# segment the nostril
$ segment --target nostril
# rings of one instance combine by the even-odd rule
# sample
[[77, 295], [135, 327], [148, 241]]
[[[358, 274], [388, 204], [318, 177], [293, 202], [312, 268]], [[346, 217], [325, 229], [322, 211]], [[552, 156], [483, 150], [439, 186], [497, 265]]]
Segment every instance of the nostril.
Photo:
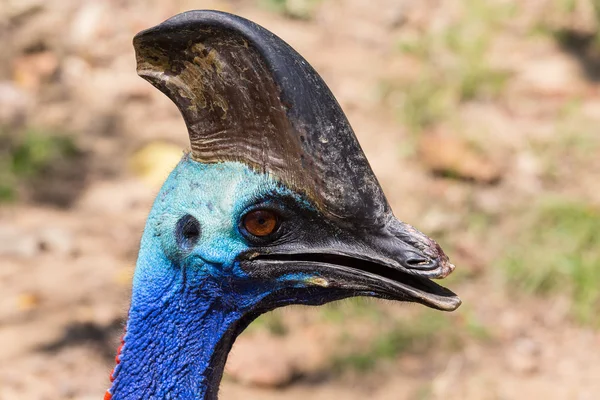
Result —
[[406, 263], [407, 267], [413, 269], [427, 270], [436, 268], [437, 266], [437, 261], [426, 258], [418, 257], [412, 257], [408, 259], [407, 258]]

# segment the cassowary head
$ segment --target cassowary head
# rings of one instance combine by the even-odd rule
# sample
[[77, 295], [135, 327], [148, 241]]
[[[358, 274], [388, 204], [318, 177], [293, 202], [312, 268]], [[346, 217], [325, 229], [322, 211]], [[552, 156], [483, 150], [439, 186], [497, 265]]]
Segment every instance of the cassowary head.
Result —
[[[180, 109], [189, 130], [192, 151], [184, 156], [161, 189], [147, 222], [134, 279], [132, 306], [113, 394], [119, 382], [119, 368], [126, 370], [127, 349], [137, 354], [178, 359], [180, 353], [203, 360], [185, 370], [202, 377], [199, 384], [185, 385], [192, 377], [158, 369], [151, 380], [137, 386], [151, 393], [157, 381], [176, 391], [180, 398], [210, 396], [210, 387], [199, 392], [191, 386], [215, 384], [234, 337], [260, 313], [289, 304], [320, 304], [352, 296], [368, 296], [416, 302], [442, 310], [454, 310], [461, 304], [457, 296], [429, 279], [446, 277], [454, 267], [437, 244], [421, 232], [395, 218], [342, 110], [321, 78], [303, 58], [279, 38], [250, 21], [224, 13], [197, 10], [179, 15], [137, 35], [134, 40], [139, 74], [170, 97]], [[122, 372], [131, 379], [134, 372]]]

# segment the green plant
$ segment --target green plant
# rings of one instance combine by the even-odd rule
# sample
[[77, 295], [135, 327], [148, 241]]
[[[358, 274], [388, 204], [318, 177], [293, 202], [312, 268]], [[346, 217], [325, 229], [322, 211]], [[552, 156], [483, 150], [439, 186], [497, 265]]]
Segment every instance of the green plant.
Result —
[[345, 354], [339, 355], [332, 360], [334, 369], [341, 372], [348, 369], [362, 371], [370, 370], [381, 360], [387, 360], [395, 358], [401, 354], [410, 352], [415, 353], [423, 353], [435, 344], [445, 341], [453, 346], [458, 346], [459, 338], [452, 329], [448, 317], [434, 312], [423, 311], [417, 317], [397, 322], [392, 328], [382, 333], [370, 342], [365, 349], [351, 351]]
[[0, 154], [0, 201], [16, 200], [19, 186], [30, 182], [42, 174], [47, 167], [56, 160], [73, 157], [77, 153], [77, 149], [71, 137], [63, 134], [32, 129], [21, 132], [10, 133], [0, 129], [0, 143], [2, 144]]
[[529, 138], [530, 149], [540, 162], [542, 178], [547, 182], [564, 182], [568, 180], [577, 181], [571, 177], [576, 171], [589, 170], [595, 163], [600, 146], [600, 139], [597, 134], [596, 121], [582, 114], [579, 99], [571, 99], [559, 111], [554, 122], [554, 133], [548, 138]]
[[592, 24], [590, 24], [582, 30], [581, 25], [582, 18], [588, 19], [589, 8], [585, 7], [577, 7], [582, 4], [576, 0], [553, 0], [531, 28], [531, 33], [550, 37], [563, 47], [574, 50], [584, 57], [589, 57], [591, 53], [593, 58], [598, 58], [600, 49], [600, 0], [590, 0], [588, 5], [592, 7]]
[[401, 120], [409, 129], [412, 133], [418, 133], [442, 119], [445, 118], [448, 112], [454, 105], [453, 94], [443, 82], [432, 73], [431, 73], [403, 86], [399, 111]]
[[596, 22], [595, 43], [596, 48], [600, 50], [600, 0], [592, 0], [592, 6], [594, 10], [594, 14]]
[[526, 291], [542, 295], [561, 293], [568, 294], [572, 300], [572, 309], [574, 316], [582, 322], [595, 325], [600, 323], [599, 313], [600, 309], [600, 258], [600, 209], [581, 202], [560, 200], [548, 200], [541, 204], [534, 217], [523, 228], [515, 241], [515, 246], [508, 250], [502, 263], [508, 280], [511, 284]]
[[400, 51], [420, 60], [421, 70], [419, 77], [406, 82], [386, 84], [394, 89], [387, 91], [399, 94], [391, 97], [399, 100], [398, 105], [401, 120], [412, 133], [418, 133], [438, 122], [453, 116], [461, 103], [481, 98], [494, 99], [500, 94], [509, 76], [507, 72], [493, 67], [485, 59], [494, 34], [515, 10], [511, 7], [493, 5], [486, 2], [462, 0], [463, 14], [459, 20], [438, 32], [426, 32], [418, 36], [401, 40], [398, 45]]
[[288, 333], [288, 329], [284, 321], [282, 314], [280, 310], [277, 310], [261, 315], [250, 325], [249, 330], [263, 329], [276, 336], [284, 336]]
[[362, 297], [356, 297], [324, 305], [319, 311], [322, 317], [327, 321], [335, 323], [342, 323], [348, 320], [354, 320], [358, 318], [365, 318], [370, 320], [373, 322], [378, 322], [386, 316], [374, 301], [373, 303], [373, 299]]
[[301, 19], [310, 19], [312, 18], [317, 7], [322, 0], [259, 0], [259, 5], [269, 10], [292, 18]]
[[434, 398], [433, 388], [431, 383], [426, 383], [418, 388], [414, 394], [411, 398], [411, 399], [416, 400], [426, 400]]

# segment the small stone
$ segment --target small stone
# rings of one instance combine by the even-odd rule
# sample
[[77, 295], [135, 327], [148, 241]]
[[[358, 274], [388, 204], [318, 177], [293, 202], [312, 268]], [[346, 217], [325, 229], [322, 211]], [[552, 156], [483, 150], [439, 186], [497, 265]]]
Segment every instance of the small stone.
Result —
[[135, 175], [139, 177], [149, 185], [156, 188], [160, 187], [174, 167], [178, 164], [182, 157], [183, 153], [183, 149], [176, 145], [170, 143], [159, 141], [155, 141], [146, 145], [135, 153], [130, 160], [130, 166]]
[[33, 309], [39, 306], [41, 300], [40, 296], [36, 293], [32, 292], [25, 292], [27, 293], [22, 293], [18, 296], [17, 301], [18, 309], [21, 311], [28, 311]]
[[58, 228], [46, 228], [38, 233], [38, 242], [41, 250], [56, 254], [65, 255], [69, 255], [75, 253], [74, 242], [72, 236], [69, 232]]
[[134, 269], [131, 267], [127, 267], [125, 268], [121, 268], [115, 273], [114, 278], [115, 282], [120, 285], [127, 286], [131, 285], [131, 282], [133, 278]]
[[551, 55], [522, 63], [522, 69], [516, 79], [525, 90], [532, 92], [539, 96], [560, 95], [565, 96], [579, 94], [585, 91], [586, 84], [580, 68], [575, 58], [565, 53], [556, 52]]
[[430, 171], [452, 177], [490, 184], [496, 182], [501, 178], [502, 172], [499, 166], [494, 163], [491, 159], [473, 149], [465, 140], [450, 134], [439, 132], [432, 132], [422, 136], [418, 145], [420, 159], [423, 163]]
[[83, 46], [92, 44], [93, 39], [97, 37], [103, 28], [103, 22], [106, 22], [107, 16], [107, 3], [90, 1], [83, 3], [72, 19], [70, 30], [70, 41], [77, 46]]
[[34, 257], [39, 251], [39, 247], [37, 239], [33, 236], [20, 231], [15, 228], [7, 226], [0, 226], [0, 256], [10, 256], [26, 258]]
[[0, 83], [0, 125], [11, 125], [16, 124], [25, 119], [29, 110], [33, 104], [33, 100], [28, 93], [7, 80]]
[[59, 65], [59, 61], [56, 55], [50, 51], [36, 53], [23, 55], [15, 59], [13, 63], [13, 80], [21, 87], [30, 90], [37, 90], [43, 82], [50, 78], [57, 70]]

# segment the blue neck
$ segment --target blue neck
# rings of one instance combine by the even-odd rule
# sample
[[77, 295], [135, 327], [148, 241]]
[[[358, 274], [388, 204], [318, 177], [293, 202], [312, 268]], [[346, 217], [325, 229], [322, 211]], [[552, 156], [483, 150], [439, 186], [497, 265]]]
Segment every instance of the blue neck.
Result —
[[[249, 247], [236, 229], [242, 211], [257, 198], [283, 190], [266, 175], [258, 174], [239, 163], [199, 164], [185, 156], [169, 177], [158, 195], [148, 218], [142, 239], [133, 282], [132, 298], [124, 344], [118, 356], [119, 361], [113, 373], [113, 384], [106, 397], [113, 400], [152, 399], [210, 400], [216, 398], [227, 355], [235, 338], [259, 312], [265, 301], [277, 287], [277, 282], [263, 282], [249, 279], [236, 262], [236, 256]], [[175, 230], [180, 217], [188, 214], [195, 216], [201, 227], [201, 238], [192, 248], [181, 248]]]
[[212, 266], [184, 262], [180, 265], [172, 262], [160, 251], [159, 238], [152, 229], [147, 229], [144, 234], [134, 277], [132, 300], [123, 347], [118, 357], [119, 361], [113, 373], [114, 382], [109, 392], [113, 400], [152, 399], [211, 400], [216, 398], [227, 355], [236, 337], [253, 318], [252, 308], [262, 297], [250, 291], [247, 298], [222, 281], [216, 280], [201, 270]]
[[211, 293], [210, 282], [190, 282], [191, 278], [184, 268], [174, 268], [178, 271], [172, 278], [178, 282], [170, 282], [180, 290], [168, 292], [154, 302], [137, 301], [134, 297], [130, 311], [124, 343], [119, 357], [120, 361], [113, 374], [115, 379], [111, 391], [113, 400], [128, 399], [216, 399], [218, 389], [227, 355], [235, 338], [248, 322], [243, 322], [243, 313], [220, 299], [205, 297], [202, 293]]

